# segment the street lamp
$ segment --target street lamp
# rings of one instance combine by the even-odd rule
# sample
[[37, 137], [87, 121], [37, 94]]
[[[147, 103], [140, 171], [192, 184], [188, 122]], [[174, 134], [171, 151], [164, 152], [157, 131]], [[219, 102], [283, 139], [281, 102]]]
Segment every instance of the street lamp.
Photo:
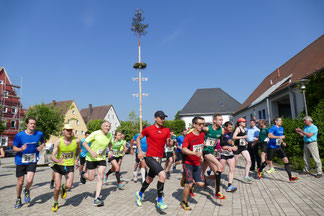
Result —
[[306, 116], [308, 116], [307, 104], [306, 101], [305, 93], [306, 87], [306, 83], [310, 80], [308, 79], [301, 79], [300, 82], [300, 89], [302, 90], [303, 94], [304, 103]]

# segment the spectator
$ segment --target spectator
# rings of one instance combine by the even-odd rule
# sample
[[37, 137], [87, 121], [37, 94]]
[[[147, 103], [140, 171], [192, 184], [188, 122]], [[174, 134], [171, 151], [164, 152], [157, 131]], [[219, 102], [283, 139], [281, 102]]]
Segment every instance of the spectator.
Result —
[[255, 166], [255, 161], [257, 161], [257, 168], [260, 168], [261, 161], [260, 156], [258, 150], [258, 143], [260, 130], [256, 127], [256, 120], [252, 119], [250, 122], [250, 127], [247, 128], [247, 135], [248, 149], [251, 159], [251, 164], [250, 171], [255, 171], [256, 167]]

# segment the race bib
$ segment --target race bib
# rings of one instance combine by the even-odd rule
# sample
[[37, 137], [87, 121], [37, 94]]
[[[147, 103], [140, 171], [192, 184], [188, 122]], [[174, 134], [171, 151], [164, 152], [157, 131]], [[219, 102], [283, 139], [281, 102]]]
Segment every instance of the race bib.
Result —
[[203, 144], [198, 144], [200, 145], [193, 145], [193, 151], [196, 152], [202, 152], [203, 146]]
[[74, 152], [62, 152], [62, 154], [61, 154], [64, 160], [73, 159], [74, 155]]
[[143, 157], [146, 157], [146, 152], [143, 152]]
[[166, 149], [167, 152], [173, 152], [173, 147], [171, 147], [167, 146]]
[[154, 159], [159, 163], [161, 163], [161, 158], [157, 157], [151, 157]]
[[233, 152], [232, 151], [224, 150], [222, 154], [222, 155], [227, 156], [232, 156], [233, 154]]
[[113, 149], [112, 152], [113, 156], [115, 157], [119, 155], [119, 150], [115, 149]]
[[279, 146], [282, 144], [282, 139], [276, 139], [276, 145]]
[[206, 141], [206, 146], [215, 147], [217, 144], [218, 139], [214, 138], [212, 138], [208, 137]]
[[239, 141], [239, 145], [242, 146], [246, 146], [245, 139], [240, 139]]
[[31, 153], [29, 154], [23, 154], [22, 157], [22, 163], [31, 163], [36, 162], [36, 153]]

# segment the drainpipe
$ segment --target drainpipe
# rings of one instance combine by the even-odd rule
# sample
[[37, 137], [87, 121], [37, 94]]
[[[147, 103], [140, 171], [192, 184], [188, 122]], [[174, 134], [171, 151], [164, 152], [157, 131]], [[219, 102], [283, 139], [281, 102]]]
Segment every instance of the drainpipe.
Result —
[[269, 99], [268, 96], [266, 100], [267, 102], [267, 109], [268, 119], [269, 127], [271, 125], [271, 121], [270, 112], [270, 108]]

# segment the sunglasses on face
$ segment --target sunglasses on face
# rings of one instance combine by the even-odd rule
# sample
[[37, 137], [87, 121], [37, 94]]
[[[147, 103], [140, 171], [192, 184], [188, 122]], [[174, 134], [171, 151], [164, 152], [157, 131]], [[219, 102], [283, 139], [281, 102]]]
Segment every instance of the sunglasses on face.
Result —
[[195, 123], [200, 126], [204, 126], [206, 124], [204, 123]]

